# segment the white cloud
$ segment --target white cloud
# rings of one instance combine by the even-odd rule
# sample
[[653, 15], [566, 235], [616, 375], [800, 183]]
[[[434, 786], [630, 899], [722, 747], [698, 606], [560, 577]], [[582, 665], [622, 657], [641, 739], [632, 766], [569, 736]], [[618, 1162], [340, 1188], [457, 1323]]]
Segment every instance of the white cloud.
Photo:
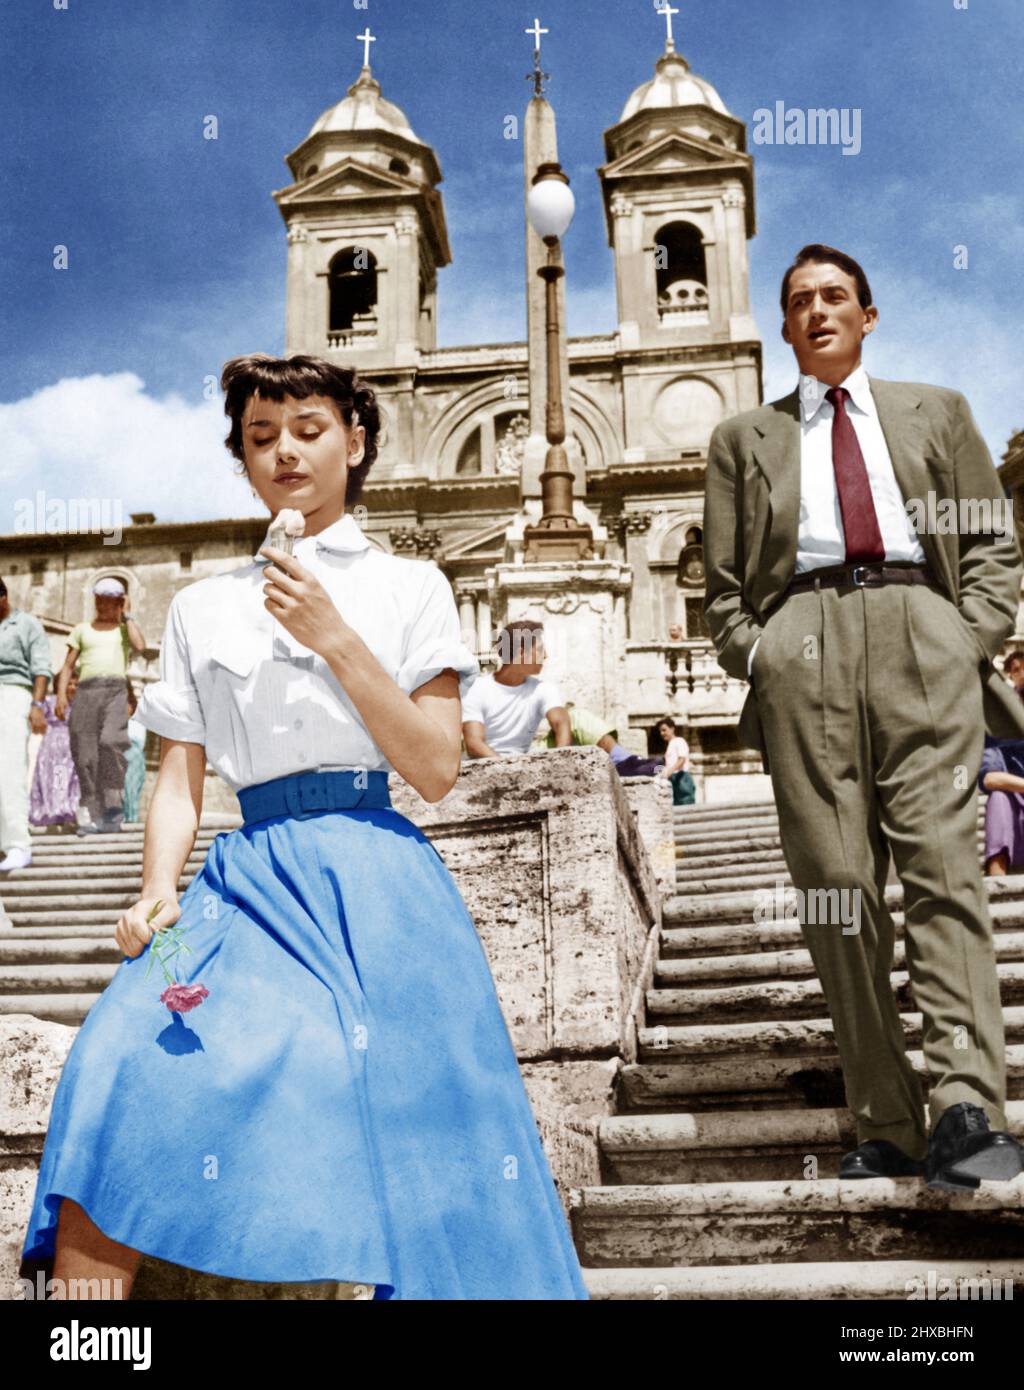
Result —
[[0, 433], [5, 441], [0, 461], [0, 533], [14, 533], [19, 512], [18, 503], [42, 490], [48, 501], [86, 498], [119, 507], [125, 526], [131, 512], [153, 512], [158, 521], [182, 521], [263, 515], [264, 508], [251, 494], [247, 483], [233, 474], [234, 461], [222, 443], [228, 427], [219, 391], [215, 399], [191, 402], [174, 393], [159, 399], [147, 394], [143, 380], [131, 372], [63, 379], [21, 400], [0, 405]]

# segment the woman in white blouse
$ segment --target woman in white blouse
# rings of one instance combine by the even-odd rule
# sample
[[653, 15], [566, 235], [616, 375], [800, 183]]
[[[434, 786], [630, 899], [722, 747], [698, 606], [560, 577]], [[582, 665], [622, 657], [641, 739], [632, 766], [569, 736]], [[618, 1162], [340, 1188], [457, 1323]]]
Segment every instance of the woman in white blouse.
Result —
[[[112, 1295], [127, 1297], [141, 1253], [222, 1276], [269, 1282], [338, 1281], [377, 1299], [586, 1299], [588, 1295], [478, 935], [449, 871], [424, 833], [390, 806], [386, 778], [392, 768], [431, 803], [444, 797], [458, 778], [461, 754], [461, 697], [480, 669], [463, 642], [451, 587], [437, 567], [374, 549], [350, 514], [377, 453], [380, 419], [374, 392], [351, 370], [309, 357], [275, 359], [258, 353], [226, 363], [222, 379], [231, 450], [273, 518], [285, 508], [301, 511], [306, 529], [290, 554], [265, 544], [249, 565], [193, 583], [172, 599], [162, 642], [160, 680], [145, 690], [136, 717], [162, 738], [159, 774], [146, 825], [141, 897], [119, 920], [116, 937], [126, 957], [75, 1038], [56, 1092], [23, 1255], [23, 1273], [119, 1280]], [[204, 865], [178, 902], [178, 880], [198, 832], [206, 760], [237, 791], [245, 823], [215, 837]]]

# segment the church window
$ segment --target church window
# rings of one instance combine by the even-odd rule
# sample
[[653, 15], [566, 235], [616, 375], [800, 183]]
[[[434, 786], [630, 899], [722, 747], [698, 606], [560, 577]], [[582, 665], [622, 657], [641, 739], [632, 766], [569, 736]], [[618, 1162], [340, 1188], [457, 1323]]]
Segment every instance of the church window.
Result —
[[481, 473], [481, 432], [478, 425], [470, 434], [460, 450], [456, 465], [456, 473], [460, 475], [472, 475]]
[[[375, 332], [377, 320], [376, 311], [378, 290], [377, 283], [377, 263], [372, 253], [366, 247], [348, 247], [338, 252], [331, 260], [328, 274], [329, 296], [329, 316], [328, 329], [329, 339], [335, 335], [343, 338], [359, 330]], [[330, 344], [341, 346], [345, 343]]]
[[656, 235], [654, 243], [659, 317], [662, 323], [685, 324], [707, 322], [709, 308], [706, 259], [701, 232], [690, 222], [674, 222], [662, 228]]
[[677, 586], [682, 591], [686, 636], [688, 640], [711, 639], [703, 609], [704, 599], [705, 572], [702, 529], [696, 525], [686, 529], [683, 547], [680, 552], [677, 569]]

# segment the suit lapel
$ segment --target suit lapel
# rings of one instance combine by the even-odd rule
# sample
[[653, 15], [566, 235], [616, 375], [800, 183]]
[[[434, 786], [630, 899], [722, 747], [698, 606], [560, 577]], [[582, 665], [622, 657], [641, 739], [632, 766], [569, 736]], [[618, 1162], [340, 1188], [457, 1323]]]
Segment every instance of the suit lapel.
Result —
[[758, 564], [753, 583], [752, 599], [758, 608], [764, 607], [780, 594], [792, 576], [795, 567], [800, 510], [801, 462], [800, 412], [798, 390], [774, 403], [774, 413], [767, 421], [754, 425], [753, 453], [769, 492], [770, 516], [767, 520], [767, 536], [763, 546], [763, 557]]
[[[938, 498], [956, 496], [953, 461], [937, 458], [929, 421], [922, 407], [922, 397], [913, 385], [868, 377], [897, 482], [905, 500], [919, 499], [922, 508], [926, 506], [928, 492], [934, 492]], [[946, 546], [950, 538], [923, 528], [916, 533], [931, 570], [956, 599], [959, 590], [958, 555]]]

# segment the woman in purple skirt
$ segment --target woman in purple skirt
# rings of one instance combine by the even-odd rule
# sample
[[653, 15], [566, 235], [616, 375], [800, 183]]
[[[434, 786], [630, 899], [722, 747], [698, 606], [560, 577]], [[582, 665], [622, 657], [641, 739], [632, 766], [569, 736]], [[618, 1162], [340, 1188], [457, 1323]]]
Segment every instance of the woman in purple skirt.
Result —
[[[30, 795], [29, 818], [31, 824], [39, 826], [75, 823], [80, 797], [80, 786], [71, 752], [68, 719], [58, 719], [55, 709], [56, 695], [48, 694], [43, 703], [43, 713], [48, 726], [37, 755]], [[68, 684], [69, 707], [74, 698], [78, 682], [77, 674], [73, 673]]]
[[[985, 871], [987, 875], [1004, 875], [1014, 866], [1024, 867], [1024, 741], [1013, 739], [1001, 739], [986, 735], [982, 762], [978, 779], [978, 789], [988, 794], [985, 819], [986, 830]], [[1024, 699], [1024, 650], [1011, 651], [1004, 660], [1002, 669], [1020, 696]]]

